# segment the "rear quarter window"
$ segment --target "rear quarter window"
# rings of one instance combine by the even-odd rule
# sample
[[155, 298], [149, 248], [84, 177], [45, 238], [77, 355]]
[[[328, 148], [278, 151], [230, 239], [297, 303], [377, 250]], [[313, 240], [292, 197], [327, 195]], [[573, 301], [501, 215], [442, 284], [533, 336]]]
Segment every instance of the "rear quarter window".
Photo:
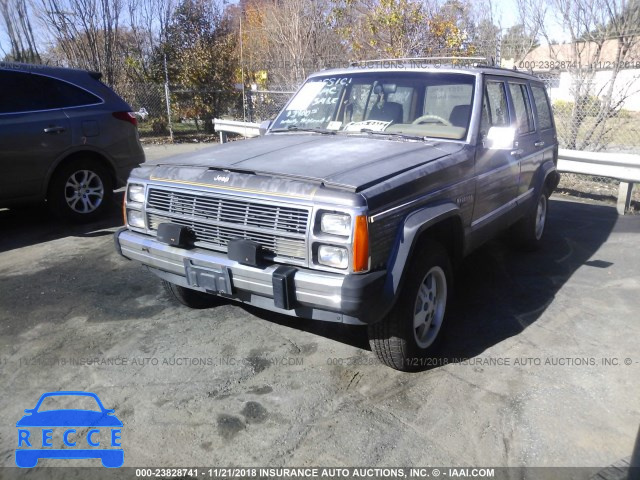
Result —
[[74, 107], [95, 104], [103, 102], [100, 98], [85, 90], [67, 82], [43, 75], [22, 72], [6, 71], [0, 71], [0, 84], [3, 92], [0, 104], [0, 113], [14, 113]]

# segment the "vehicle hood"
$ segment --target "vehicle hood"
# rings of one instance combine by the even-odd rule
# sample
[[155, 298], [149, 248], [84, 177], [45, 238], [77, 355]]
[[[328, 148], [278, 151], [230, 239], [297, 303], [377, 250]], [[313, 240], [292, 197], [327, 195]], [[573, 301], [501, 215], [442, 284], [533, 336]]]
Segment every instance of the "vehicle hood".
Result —
[[288, 177], [315, 182], [354, 191], [362, 190], [385, 179], [462, 149], [462, 144], [446, 142], [409, 141], [379, 137], [285, 133], [269, 135], [241, 141], [232, 142], [156, 161], [150, 161], [145, 165], [179, 165], [226, 170], [236, 172]]
[[108, 415], [107, 413], [87, 410], [52, 410], [23, 416], [16, 424], [17, 427], [64, 427], [68, 426], [83, 427], [123, 427], [121, 421], [114, 415]]

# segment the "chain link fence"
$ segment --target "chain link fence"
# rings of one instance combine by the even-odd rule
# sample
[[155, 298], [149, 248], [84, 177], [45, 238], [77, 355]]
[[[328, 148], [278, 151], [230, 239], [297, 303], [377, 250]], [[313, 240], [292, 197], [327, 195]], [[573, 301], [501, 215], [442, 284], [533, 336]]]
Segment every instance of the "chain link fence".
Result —
[[[627, 77], [626, 81], [617, 79], [612, 90], [613, 99], [609, 101], [603, 97], [602, 90], [608, 87], [607, 82], [611, 82], [606, 71], [601, 71], [600, 80], [601, 84], [597, 85], [593, 80], [589, 87], [583, 88], [584, 94], [576, 95], [575, 88], [576, 78], [579, 74], [571, 70], [555, 70], [557, 71], [532, 72], [544, 81], [551, 99], [560, 147], [575, 150], [640, 153], [640, 97], [640, 71], [623, 71]], [[626, 97], [621, 101], [620, 96]]]
[[247, 92], [246, 100], [247, 121], [259, 123], [262, 121], [275, 118], [285, 105], [294, 93], [293, 91], [270, 90], [260, 91], [256, 91]]
[[127, 84], [113, 89], [130, 104], [137, 117], [139, 134], [143, 141], [157, 142], [176, 141], [215, 141], [215, 133], [213, 129], [213, 120], [214, 116], [242, 119], [243, 100], [241, 91], [228, 92], [210, 89], [194, 89], [176, 85], [145, 83], [143, 84]]
[[143, 141], [159, 142], [172, 141], [216, 141], [216, 136], [213, 130], [213, 118], [217, 117], [259, 123], [264, 120], [273, 119], [285, 105], [294, 92], [290, 91], [262, 90], [246, 90], [243, 95], [243, 91], [224, 92], [213, 90], [184, 88], [180, 86], [168, 86], [166, 89], [164, 84], [130, 84], [116, 88], [117, 93], [130, 104], [138, 119], [138, 127], [140, 136]]

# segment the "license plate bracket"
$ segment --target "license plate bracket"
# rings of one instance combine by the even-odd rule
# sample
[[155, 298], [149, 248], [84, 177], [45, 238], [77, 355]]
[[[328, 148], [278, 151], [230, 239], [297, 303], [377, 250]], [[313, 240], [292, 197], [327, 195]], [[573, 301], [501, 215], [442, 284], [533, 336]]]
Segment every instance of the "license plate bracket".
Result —
[[211, 293], [228, 295], [232, 295], [232, 290], [231, 273], [228, 267], [223, 266], [207, 267], [196, 265], [189, 259], [185, 259], [185, 269], [187, 282], [190, 286], [202, 288]]

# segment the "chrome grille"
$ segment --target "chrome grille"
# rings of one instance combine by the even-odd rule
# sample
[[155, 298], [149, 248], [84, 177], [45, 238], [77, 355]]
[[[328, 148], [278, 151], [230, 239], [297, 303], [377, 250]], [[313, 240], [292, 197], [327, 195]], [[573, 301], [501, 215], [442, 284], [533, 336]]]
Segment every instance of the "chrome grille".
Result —
[[263, 246], [274, 259], [282, 258], [302, 263], [306, 262], [306, 235], [309, 213], [306, 209], [262, 203], [221, 196], [197, 195], [185, 192], [150, 188], [147, 200], [147, 215], [148, 225], [151, 230], [156, 230], [160, 223], [169, 222], [190, 227], [195, 233], [198, 246], [225, 251], [229, 240], [240, 238], [256, 241]]

